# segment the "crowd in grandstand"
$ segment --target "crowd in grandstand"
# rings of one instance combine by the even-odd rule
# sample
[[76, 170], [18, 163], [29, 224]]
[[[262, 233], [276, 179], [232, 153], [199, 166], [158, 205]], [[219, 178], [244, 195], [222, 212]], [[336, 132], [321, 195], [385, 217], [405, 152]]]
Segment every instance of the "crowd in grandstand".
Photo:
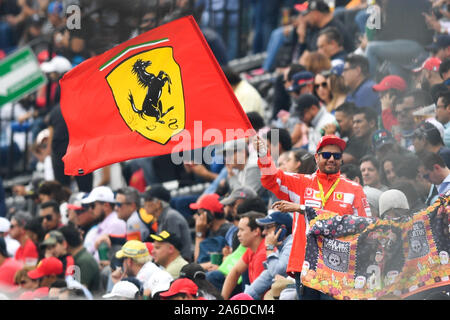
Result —
[[[2, 177], [0, 195], [0, 291], [4, 299], [119, 299], [282, 300], [333, 299], [332, 295], [302, 285], [300, 278], [309, 227], [303, 205], [340, 214], [387, 220], [415, 215], [449, 194], [450, 185], [450, 0], [251, 0], [149, 0], [133, 1], [99, 0], [0, 0], [0, 63], [16, 50], [27, 46], [31, 47], [48, 79], [47, 85], [17, 101], [0, 106], [0, 165]], [[193, 15], [258, 137], [226, 142], [221, 148], [226, 156], [216, 152], [213, 162], [173, 164], [169, 155], [135, 159], [113, 164], [85, 175], [73, 177], [64, 174], [63, 158], [69, 141], [69, 134], [61, 111], [59, 78], [82, 62], [142, 33], [186, 15]], [[448, 298], [448, 284], [412, 297], [423, 299]], [[441, 262], [450, 274], [448, 259], [450, 247], [447, 227]], [[80, 28], [69, 28], [69, 22], [76, 18], [80, 17]], [[245, 64], [253, 59], [257, 66], [245, 70]]]

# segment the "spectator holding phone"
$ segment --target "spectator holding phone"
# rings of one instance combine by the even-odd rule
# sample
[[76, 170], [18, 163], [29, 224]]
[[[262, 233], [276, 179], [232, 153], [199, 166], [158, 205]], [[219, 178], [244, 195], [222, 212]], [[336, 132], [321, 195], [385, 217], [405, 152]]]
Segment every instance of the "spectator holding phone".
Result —
[[269, 290], [277, 274], [287, 277], [286, 270], [293, 241], [293, 237], [291, 233], [292, 227], [292, 218], [290, 214], [277, 211], [273, 211], [263, 218], [256, 219], [256, 223], [264, 228], [263, 233], [265, 237], [265, 242], [267, 259], [264, 263], [265, 270], [251, 283], [251, 285], [246, 287], [245, 292], [254, 298], [255, 300], [262, 299], [265, 293]]

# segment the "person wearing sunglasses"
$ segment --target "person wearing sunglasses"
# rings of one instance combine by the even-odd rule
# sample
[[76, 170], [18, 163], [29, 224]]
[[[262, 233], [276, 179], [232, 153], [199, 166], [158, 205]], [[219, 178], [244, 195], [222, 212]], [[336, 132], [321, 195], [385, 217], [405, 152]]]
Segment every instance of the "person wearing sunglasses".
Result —
[[48, 232], [56, 229], [62, 226], [60, 210], [59, 205], [56, 201], [51, 200], [41, 204], [39, 213], [39, 217], [41, 221], [42, 226], [45, 232]]
[[[317, 209], [323, 209], [343, 215], [371, 216], [370, 207], [361, 185], [341, 176], [340, 170], [342, 163], [342, 154], [346, 147], [346, 142], [335, 135], [325, 135], [319, 140], [314, 155], [318, 168], [316, 172], [310, 175], [298, 174], [287, 174], [276, 168], [268, 151], [267, 145], [261, 138], [257, 137], [253, 140], [254, 147], [258, 155], [258, 164], [261, 171], [261, 181], [263, 186], [275, 194], [281, 200], [274, 203], [272, 208], [282, 212], [303, 212], [303, 206], [308, 206]], [[301, 288], [300, 275], [302, 270], [306, 241], [306, 225], [303, 215], [298, 215], [297, 227], [293, 231], [294, 239], [286, 273], [295, 277], [299, 299], [308, 294], [319, 296], [317, 292], [307, 292], [313, 289]]]

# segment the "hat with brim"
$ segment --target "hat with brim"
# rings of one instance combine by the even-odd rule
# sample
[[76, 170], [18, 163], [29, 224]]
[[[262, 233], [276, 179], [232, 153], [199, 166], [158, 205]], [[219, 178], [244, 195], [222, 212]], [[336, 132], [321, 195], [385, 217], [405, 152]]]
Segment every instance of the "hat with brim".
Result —
[[171, 285], [168, 291], [161, 293], [160, 294], [161, 297], [166, 298], [182, 293], [189, 294], [194, 296], [196, 295], [198, 290], [198, 286], [191, 280], [187, 278], [182, 278], [175, 280]]
[[168, 232], [169, 231], [164, 230], [158, 234], [151, 234], [150, 237], [154, 240], [158, 242], [166, 242], [172, 244], [177, 250], [181, 250], [182, 246], [182, 244], [181, 239], [177, 236]]
[[346, 142], [342, 139], [334, 135], [324, 135], [326, 136], [322, 136], [317, 146], [316, 151], [317, 152], [323, 147], [327, 146], [328, 145], [336, 145], [340, 148], [342, 152], [345, 150], [346, 146]]
[[260, 218], [256, 219], [256, 223], [261, 226], [266, 226], [272, 224], [285, 225], [287, 229], [291, 230], [292, 228], [292, 218], [289, 214], [280, 212], [281, 211], [274, 211], [270, 213], [264, 218]]
[[131, 240], [127, 242], [122, 246], [121, 250], [117, 251], [115, 256], [119, 259], [126, 258], [139, 258], [149, 256], [149, 252], [146, 245], [142, 242], [138, 240]]
[[134, 299], [139, 289], [136, 285], [129, 281], [119, 281], [113, 287], [111, 292], [102, 296], [103, 298], [107, 299], [117, 297], [125, 298], [130, 299]]
[[55, 245], [58, 243], [62, 243], [65, 239], [63, 234], [60, 232], [56, 230], [55, 230], [46, 234], [45, 238], [44, 239], [41, 243], [41, 247], [43, 247]]
[[45, 258], [41, 260], [38, 264], [36, 269], [30, 271], [26, 274], [32, 279], [39, 279], [45, 276], [55, 275], [59, 275], [63, 273], [63, 265], [61, 261], [57, 258], [55, 257], [48, 257], [50, 258]]
[[253, 190], [247, 187], [242, 187], [232, 190], [231, 194], [220, 201], [221, 204], [225, 206], [226, 205], [232, 205], [236, 200], [241, 199], [255, 198], [258, 195]]

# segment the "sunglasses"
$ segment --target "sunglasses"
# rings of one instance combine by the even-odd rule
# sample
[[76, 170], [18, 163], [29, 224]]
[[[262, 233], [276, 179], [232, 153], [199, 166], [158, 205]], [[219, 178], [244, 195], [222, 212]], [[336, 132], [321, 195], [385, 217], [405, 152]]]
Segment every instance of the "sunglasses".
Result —
[[423, 174], [423, 178], [426, 180], [429, 180], [429, 174], [427, 173], [428, 174]]
[[116, 202], [115, 205], [120, 208], [121, 207], [123, 206], [121, 205], [129, 205], [132, 203], [128, 202]]
[[321, 82], [323, 83], [315, 84], [314, 85], [314, 89], [315, 89], [317, 90], [320, 86], [325, 89], [325, 88], [329, 87], [328, 86], [327, 82]]
[[324, 159], [330, 159], [332, 155], [335, 160], [340, 160], [342, 157], [342, 153], [325, 152], [320, 152], [318, 153], [320, 156], [321, 154]]
[[42, 222], [44, 220], [51, 221], [52, 221], [53, 217], [52, 214], [47, 214], [49, 215], [42, 216], [39, 218]]

